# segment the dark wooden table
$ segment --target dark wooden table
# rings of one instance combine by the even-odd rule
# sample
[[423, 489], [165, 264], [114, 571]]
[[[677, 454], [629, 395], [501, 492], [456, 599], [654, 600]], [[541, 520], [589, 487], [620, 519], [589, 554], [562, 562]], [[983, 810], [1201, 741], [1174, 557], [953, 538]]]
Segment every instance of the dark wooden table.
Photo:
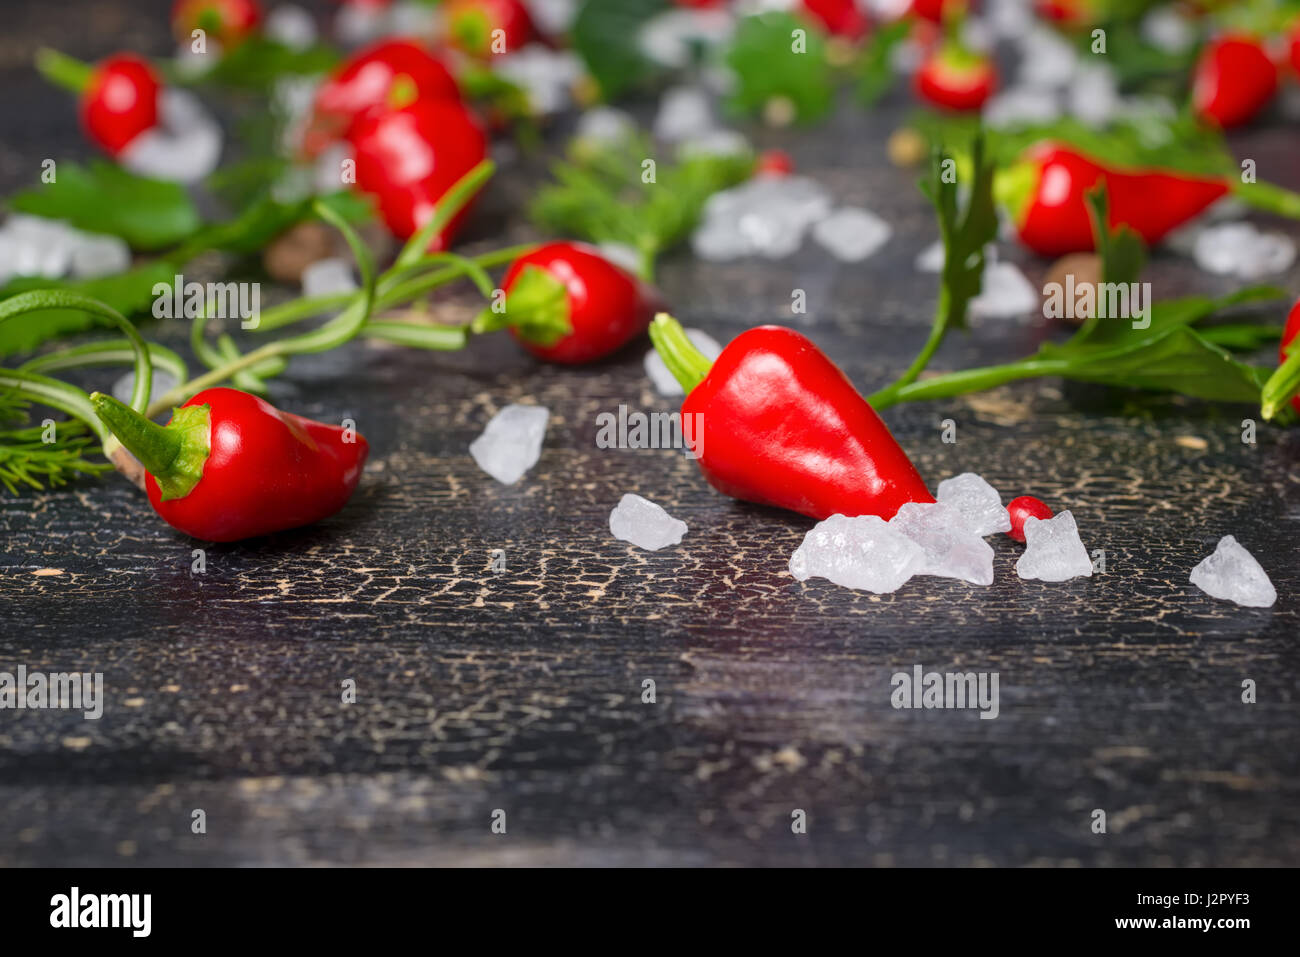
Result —
[[[1261, 427], [1256, 445], [1241, 442], [1241, 420], [1254, 412], [1038, 381], [958, 400], [892, 409], [886, 418], [931, 484], [967, 469], [982, 473], [1008, 497], [1027, 492], [1074, 513], [1088, 547], [1106, 549], [1106, 574], [1059, 584], [1020, 581], [1012, 568], [1020, 547], [999, 536], [992, 587], [921, 578], [883, 597], [790, 578], [786, 561], [812, 522], [718, 497], [679, 452], [597, 449], [599, 412], [668, 409], [641, 373], [644, 342], [594, 369], [540, 366], [500, 337], [447, 356], [359, 344], [292, 365], [280, 403], [322, 420], [354, 417], [374, 449], [361, 489], [347, 510], [316, 527], [245, 544], [207, 547], [206, 573], [191, 574], [193, 542], [162, 524], [136, 490], [115, 477], [53, 492], [0, 498], [0, 670], [103, 671], [108, 704], [99, 722], [65, 711], [0, 712], [0, 864], [469, 864], [1280, 865], [1300, 861], [1297, 554], [1297, 433]], [[809, 245], [791, 260], [708, 265], [680, 252], [661, 263], [661, 284], [683, 320], [724, 339], [758, 322], [795, 323], [828, 350], [866, 392], [894, 376], [924, 339], [936, 283], [911, 263], [937, 232], [910, 174], [887, 164], [883, 140], [903, 114], [845, 112], [807, 133], [750, 131], [761, 145], [781, 145], [843, 202], [869, 206], [896, 226], [894, 242], [864, 265], [834, 265]], [[44, 90], [25, 63], [32, 45], [58, 40], [30, 11], [3, 44], [0, 173], [5, 193], [35, 178], [41, 157], [84, 154], [68, 103]], [[520, 485], [503, 488], [478, 470], [466, 450], [493, 412], [511, 401], [539, 401], [553, 411], [542, 460]], [[918, 664], [939, 671], [998, 671], [1002, 714], [990, 722], [969, 711], [896, 711], [889, 705], [890, 675]], [[1264, 611], [1213, 601], [1188, 584], [1188, 571], [1231, 532], [1266, 566], [1281, 597]], [[943, 347], [938, 369], [1020, 355], [1063, 331], [1037, 319], [983, 322]], [[691, 526], [682, 546], [650, 554], [610, 538], [608, 512], [628, 490], [658, 501]], [[515, 209], [539, 179], [539, 162], [504, 169], [469, 238], [471, 249], [532, 235]], [[1293, 133], [1275, 125], [1235, 144], [1268, 177], [1300, 188]], [[1165, 253], [1149, 269], [1157, 297], [1232, 287]], [[103, 35], [160, 51], [166, 41], [112, 4], [89, 4], [119, 18]], [[93, 57], [108, 47], [87, 34], [69, 52]], [[792, 289], [807, 290], [809, 315], [790, 316]], [[1242, 680], [1258, 683], [1258, 704], [1241, 703]], [[792, 810], [808, 812], [807, 834], [791, 833]], [[1108, 834], [1089, 829], [1095, 808], [1108, 812]], [[942, 443], [939, 422], [956, 421], [958, 442]], [[164, 325], [153, 334], [180, 344], [185, 330]], [[207, 834], [191, 833], [193, 810], [206, 812]], [[356, 681], [356, 704], [340, 704], [344, 681]], [[507, 834], [491, 832], [494, 810], [506, 811]], [[643, 680], [654, 679], [658, 701], [642, 703]], [[489, 570], [493, 549], [505, 550], [505, 571]], [[1021, 259], [1034, 282], [1047, 264]], [[1300, 269], [1281, 280], [1300, 291]]]

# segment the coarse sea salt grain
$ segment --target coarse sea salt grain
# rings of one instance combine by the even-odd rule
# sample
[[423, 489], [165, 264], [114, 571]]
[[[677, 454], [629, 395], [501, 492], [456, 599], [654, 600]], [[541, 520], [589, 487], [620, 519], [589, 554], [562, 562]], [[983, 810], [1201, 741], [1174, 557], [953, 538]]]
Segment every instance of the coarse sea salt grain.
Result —
[[1277, 593], [1267, 574], [1252, 555], [1230, 534], [1220, 540], [1214, 552], [1195, 566], [1190, 573], [1190, 582], [1212, 597], [1250, 607], [1270, 607], [1276, 602]]
[[925, 553], [925, 561], [915, 574], [953, 578], [984, 586], [992, 584], [994, 551], [991, 546], [968, 526], [963, 515], [950, 506], [939, 503], [905, 503], [888, 524], [922, 547]]
[[512, 404], [505, 407], [492, 418], [481, 435], [470, 444], [469, 450], [475, 461], [482, 470], [503, 484], [510, 485], [518, 481], [539, 459], [550, 411], [544, 407]]
[[686, 523], [672, 517], [659, 505], [639, 495], [628, 493], [623, 495], [619, 503], [611, 512], [609, 520], [610, 531], [616, 539], [623, 540], [646, 550], [658, 550], [667, 546], [679, 544], [688, 529]]
[[978, 474], [967, 472], [940, 482], [936, 496], [937, 501], [955, 510], [970, 532], [982, 537], [1011, 530], [1011, 521], [1007, 509], [1002, 505], [999, 492]]
[[1017, 574], [1023, 579], [1036, 579], [1051, 582], [1061, 582], [1077, 577], [1091, 577], [1093, 569], [1088, 553], [1080, 538], [1075, 521], [1070, 510], [1063, 510], [1050, 519], [1043, 520], [1030, 516], [1024, 524], [1026, 548], [1016, 565]]
[[889, 223], [868, 210], [856, 207], [841, 207], [814, 224], [812, 228], [813, 239], [840, 261], [855, 262], [864, 260], [874, 254], [888, 242], [893, 232]]
[[819, 523], [805, 535], [804, 540], [791, 556], [789, 567], [794, 578], [800, 582], [812, 577], [823, 577], [838, 585], [880, 593], [894, 592], [905, 583], [925, 565], [925, 549], [877, 516], [848, 517], [837, 513]]

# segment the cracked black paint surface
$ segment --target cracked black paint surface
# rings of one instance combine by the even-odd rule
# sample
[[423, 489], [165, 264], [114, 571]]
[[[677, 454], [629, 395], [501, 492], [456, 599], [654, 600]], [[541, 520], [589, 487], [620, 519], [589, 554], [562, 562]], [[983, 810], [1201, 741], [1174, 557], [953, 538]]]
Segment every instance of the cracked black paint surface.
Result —
[[[0, 712], [0, 864], [1085, 864], [1276, 865], [1300, 861], [1297, 554], [1298, 435], [1261, 427], [1255, 446], [1241, 443], [1241, 422], [1252, 410], [1121, 395], [1044, 380], [960, 400], [891, 409], [886, 418], [931, 484], [967, 469], [983, 473], [1007, 498], [1028, 492], [1074, 512], [1088, 547], [1106, 549], [1107, 573], [1058, 585], [1019, 581], [1012, 569], [1020, 547], [1000, 537], [992, 587], [916, 578], [894, 595], [873, 596], [790, 578], [785, 562], [812, 522], [719, 498], [679, 452], [598, 450], [596, 415], [619, 409], [668, 410], [641, 372], [644, 342], [591, 370], [540, 367], [501, 338], [452, 356], [356, 345], [293, 365], [277, 401], [312, 418], [354, 418], [373, 446], [365, 481], [347, 510], [315, 527], [241, 545], [206, 547], [206, 572], [191, 573], [194, 543], [160, 523], [138, 492], [115, 478], [0, 501], [0, 670], [103, 671], [107, 700], [101, 721], [62, 711]], [[824, 346], [866, 392], [887, 381], [922, 343], [936, 290], [911, 260], [937, 233], [909, 174], [886, 164], [883, 141], [902, 113], [864, 119], [845, 110], [830, 125], [805, 134], [752, 131], [762, 145], [781, 145], [843, 202], [869, 206], [896, 226], [895, 241], [866, 264], [835, 266], [809, 245], [789, 261], [703, 264], [680, 252], [661, 263], [660, 279], [680, 318], [723, 339], [761, 321], [796, 323]], [[41, 88], [24, 61], [48, 31], [33, 14], [0, 47], [0, 76], [14, 93], [1, 110], [0, 181], [8, 192], [31, 179], [43, 156], [84, 155], [68, 103]], [[537, 401], [553, 410], [542, 460], [518, 486], [504, 488], [479, 472], [465, 450], [492, 413], [511, 401]], [[888, 677], [917, 663], [931, 669], [1000, 672], [1001, 715], [893, 710]], [[1188, 570], [1232, 532], [1267, 568], [1281, 597], [1274, 609], [1244, 609], [1211, 600], [1187, 583]], [[609, 537], [607, 514], [626, 490], [652, 497], [691, 527], [681, 547], [646, 554]], [[1026, 353], [1057, 329], [1039, 321], [980, 323], [945, 346], [934, 365], [944, 369]], [[469, 238], [473, 249], [531, 236], [517, 212], [541, 164], [504, 169]], [[1268, 177], [1300, 188], [1285, 131], [1252, 133], [1236, 145]], [[1149, 271], [1157, 296], [1231, 288], [1167, 253]], [[159, 32], [103, 3], [104, 35], [162, 51]], [[807, 290], [809, 316], [789, 315], [793, 289]], [[93, 57], [108, 49], [88, 36], [67, 51]], [[1108, 811], [1109, 834], [1090, 833], [1092, 809]], [[808, 812], [808, 834], [790, 834], [794, 808]], [[1259, 703], [1241, 704], [1241, 681], [1258, 682]], [[507, 835], [490, 833], [493, 810], [507, 811]], [[190, 833], [193, 809], [206, 811], [207, 834]], [[940, 442], [940, 421], [957, 423], [957, 443]], [[356, 704], [339, 703], [346, 679], [357, 682]], [[643, 680], [654, 679], [657, 703], [642, 704]], [[490, 571], [492, 549], [505, 550], [505, 571]], [[1021, 259], [1034, 282], [1047, 264]], [[154, 333], [183, 344], [181, 327]], [[1300, 269], [1279, 281], [1300, 290]]]

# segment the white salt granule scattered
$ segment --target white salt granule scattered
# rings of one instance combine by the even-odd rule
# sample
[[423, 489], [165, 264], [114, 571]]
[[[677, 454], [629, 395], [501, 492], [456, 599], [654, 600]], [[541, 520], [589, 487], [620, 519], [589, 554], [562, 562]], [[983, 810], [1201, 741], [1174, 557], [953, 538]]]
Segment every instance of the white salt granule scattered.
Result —
[[539, 459], [550, 411], [546, 407], [511, 404], [502, 409], [488, 424], [483, 433], [470, 444], [469, 450], [475, 461], [482, 470], [503, 484], [510, 485], [518, 481]]
[[838, 585], [880, 593], [894, 592], [905, 583], [925, 565], [926, 555], [922, 547], [877, 516], [849, 517], [836, 513], [809, 531], [790, 559], [789, 568], [795, 580], [804, 581], [811, 577], [823, 577]]
[[1220, 540], [1215, 552], [1196, 565], [1190, 573], [1190, 582], [1212, 597], [1250, 607], [1270, 607], [1276, 602], [1277, 594], [1267, 574], [1252, 555], [1230, 534]]
[[612, 510], [609, 520], [610, 531], [616, 539], [626, 541], [646, 550], [658, 550], [667, 546], [679, 544], [688, 529], [686, 523], [672, 517], [659, 505], [638, 495], [628, 493], [623, 495], [618, 505]]
[[1075, 521], [1070, 510], [1063, 510], [1050, 519], [1043, 520], [1030, 516], [1025, 523], [1026, 550], [1016, 564], [1016, 571], [1022, 579], [1035, 579], [1059, 583], [1079, 576], [1090, 577], [1094, 571], [1087, 551], [1080, 538]]

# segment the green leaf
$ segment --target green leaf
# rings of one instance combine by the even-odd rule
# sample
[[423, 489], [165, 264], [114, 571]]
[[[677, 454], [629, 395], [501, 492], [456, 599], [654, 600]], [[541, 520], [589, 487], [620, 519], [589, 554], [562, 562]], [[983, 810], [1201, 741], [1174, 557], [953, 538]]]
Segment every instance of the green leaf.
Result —
[[966, 309], [970, 300], [980, 292], [985, 264], [985, 247], [996, 239], [998, 224], [992, 190], [994, 167], [986, 158], [983, 137], [977, 137], [972, 144], [972, 162], [969, 171], [969, 196], [964, 210], [959, 209], [959, 188], [956, 162], [940, 151], [933, 153], [929, 179], [919, 185], [936, 208], [945, 255], [940, 296], [941, 322], [961, 328], [965, 326]]
[[[137, 267], [119, 275], [87, 280], [68, 281], [52, 280], [33, 277], [13, 280], [0, 290], [0, 300], [35, 289], [67, 289], [82, 293], [100, 301], [128, 317], [149, 313], [154, 298], [153, 289], [156, 283], [172, 284], [176, 270], [170, 262], [160, 260]], [[84, 310], [48, 309], [17, 317], [0, 326], [0, 356], [29, 351], [48, 339], [105, 325]]]
[[[832, 70], [826, 58], [825, 39], [819, 31], [808, 28], [806, 23], [787, 13], [772, 13], [741, 18], [726, 61], [736, 75], [736, 87], [729, 103], [734, 110], [753, 115], [761, 113], [770, 100], [784, 97], [793, 105], [796, 119], [805, 124], [825, 115], [832, 107], [834, 88]], [[801, 31], [806, 47], [801, 53], [793, 51], [795, 30]]]
[[643, 163], [651, 156], [649, 143], [639, 136], [627, 144], [584, 150], [573, 160], [556, 164], [552, 171], [557, 183], [542, 189], [531, 204], [530, 215], [540, 227], [554, 233], [598, 243], [611, 242], [625, 244], [639, 251], [646, 263], [645, 279], [654, 258], [685, 238], [698, 222], [704, 204], [713, 193], [745, 180], [753, 170], [753, 158], [747, 155], [735, 156], [693, 155], [676, 163], [656, 162], [654, 183], [643, 183]]
[[603, 96], [607, 101], [615, 98], [650, 75], [653, 67], [642, 54], [639, 45], [640, 28], [654, 16], [672, 8], [671, 0], [586, 0], [573, 23], [572, 40], [574, 48], [599, 86]]
[[47, 486], [60, 486], [79, 475], [95, 475], [113, 468], [108, 462], [94, 462], [85, 458], [85, 453], [94, 451], [97, 442], [84, 425], [74, 420], [57, 423], [54, 443], [45, 443], [45, 429], [40, 426], [0, 431], [0, 484], [17, 496], [21, 486], [39, 490]]
[[867, 39], [858, 70], [857, 97], [862, 106], [872, 106], [894, 85], [898, 76], [891, 60], [898, 45], [909, 36], [913, 22], [908, 18], [901, 18], [874, 31]]
[[120, 237], [137, 250], [155, 250], [177, 243], [195, 232], [200, 226], [200, 216], [181, 185], [138, 177], [110, 163], [95, 161], [88, 168], [66, 161], [56, 167], [56, 181], [15, 195], [8, 203], [14, 210], [66, 222], [81, 230]]
[[216, 85], [254, 92], [267, 92], [281, 79], [287, 76], [300, 76], [326, 73], [339, 62], [339, 53], [325, 45], [315, 45], [302, 50], [294, 49], [267, 37], [250, 36], [232, 50], [224, 52], [211, 69], [197, 75], [190, 76], [179, 74], [174, 69], [167, 72], [171, 83], [198, 86]]

